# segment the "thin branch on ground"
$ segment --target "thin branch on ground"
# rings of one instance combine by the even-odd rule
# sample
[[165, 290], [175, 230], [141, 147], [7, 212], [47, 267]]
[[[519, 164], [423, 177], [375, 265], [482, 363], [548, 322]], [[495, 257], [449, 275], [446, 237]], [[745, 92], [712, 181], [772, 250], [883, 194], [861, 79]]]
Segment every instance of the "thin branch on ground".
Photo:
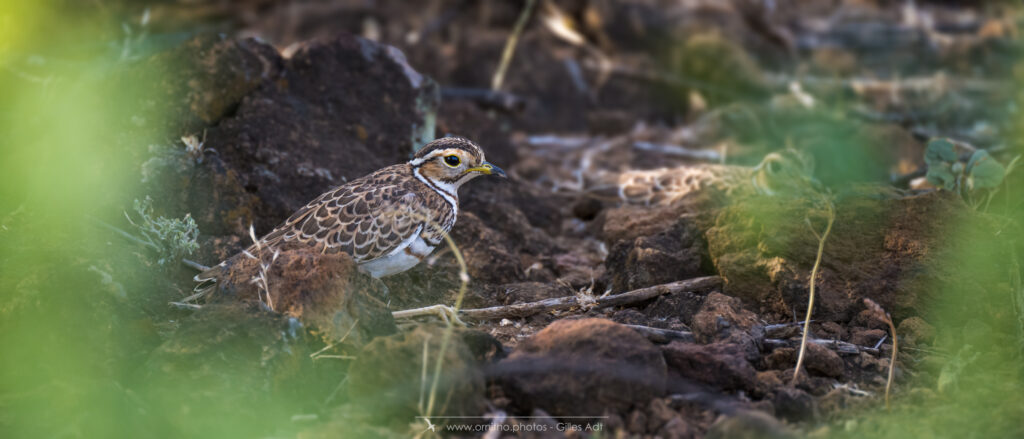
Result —
[[183, 265], [187, 266], [196, 270], [200, 272], [203, 272], [209, 269], [210, 267], [188, 259], [183, 258], [181, 261]]
[[189, 303], [177, 302], [168, 302], [173, 307], [181, 310], [194, 311], [200, 310], [203, 306], [201, 305]]
[[150, 248], [154, 250], [159, 251], [161, 248], [151, 241], [142, 239], [124, 230], [96, 218], [89, 216], [86, 217], [95, 224], [104, 228], [132, 242], [141, 246]]
[[[809, 338], [805, 342], [820, 345], [835, 351], [840, 354], [846, 354], [853, 355], [862, 352], [878, 355], [880, 350], [872, 347], [864, 346], [842, 341], [829, 339]], [[801, 345], [795, 340], [789, 340], [768, 338], [763, 340], [763, 345], [768, 348], [795, 347]]]
[[[691, 292], [706, 291], [721, 286], [723, 280], [718, 276], [707, 276], [638, 289], [624, 293], [596, 298], [591, 306], [596, 309], [612, 306], [626, 305], [645, 301], [663, 295], [682, 292]], [[558, 298], [546, 299], [541, 301], [474, 309], [458, 310], [457, 315], [478, 321], [525, 317], [541, 313], [578, 307], [582, 305], [577, 296], [567, 296]], [[399, 311], [392, 313], [397, 318], [403, 318], [414, 312], [434, 307], [428, 307], [412, 310]]]
[[675, 341], [679, 341], [691, 343], [695, 342], [695, 338], [692, 332], [655, 328], [647, 326], [627, 324], [626, 326], [638, 332], [653, 343], [660, 344], [666, 344]]

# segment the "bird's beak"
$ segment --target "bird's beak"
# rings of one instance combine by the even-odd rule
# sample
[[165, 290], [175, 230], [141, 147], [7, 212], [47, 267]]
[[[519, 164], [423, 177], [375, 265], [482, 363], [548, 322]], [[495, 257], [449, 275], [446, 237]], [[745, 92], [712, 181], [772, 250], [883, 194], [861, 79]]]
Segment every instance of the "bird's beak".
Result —
[[503, 178], [507, 178], [507, 174], [500, 168], [488, 162], [484, 162], [481, 166], [468, 169], [467, 172], [479, 172], [486, 175], [495, 175], [499, 176]]

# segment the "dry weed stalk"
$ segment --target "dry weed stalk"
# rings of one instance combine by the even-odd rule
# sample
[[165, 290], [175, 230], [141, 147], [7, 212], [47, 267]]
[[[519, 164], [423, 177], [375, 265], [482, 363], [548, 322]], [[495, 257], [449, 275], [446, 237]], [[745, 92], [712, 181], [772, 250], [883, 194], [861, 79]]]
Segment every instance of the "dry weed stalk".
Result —
[[527, 0], [525, 5], [507, 41], [503, 51], [499, 66], [492, 78], [492, 90], [499, 91], [503, 84], [504, 78], [519, 38], [522, 33], [534, 7], [536, 0]]
[[[432, 414], [436, 398], [437, 389], [439, 382], [445, 355], [451, 338], [453, 334], [455, 325], [451, 322], [449, 322], [443, 334], [441, 344], [435, 364], [435, 368], [430, 389], [426, 411], [426, 416], [429, 418]], [[453, 314], [457, 319], [458, 311], [461, 307], [469, 282], [468, 268], [464, 258], [459, 248], [448, 233], [443, 235], [446, 242], [451, 249], [459, 266], [459, 274], [460, 284], [455, 303], [453, 307]]]
[[886, 408], [890, 409], [890, 391], [894, 375], [895, 365], [898, 349], [898, 344], [896, 330], [891, 317], [880, 305], [868, 298], [864, 298], [863, 300], [868, 309], [869, 309], [888, 324], [893, 343], [892, 355], [889, 368], [885, 391], [885, 400]]
[[811, 274], [809, 282], [809, 297], [808, 308], [803, 328], [803, 332], [797, 361], [793, 376], [793, 382], [795, 383], [797, 379], [805, 356], [810, 322], [813, 310], [815, 295], [815, 287], [817, 276], [822, 258], [825, 243], [831, 231], [835, 218], [835, 208], [831, 197], [827, 194], [822, 194], [822, 199], [827, 209], [827, 224], [823, 234], [818, 234], [811, 225], [809, 219], [805, 218], [805, 220], [817, 239], [819, 243], [815, 262]]
[[[269, 308], [269, 310], [274, 311], [274, 307], [269, 288], [268, 275], [270, 265], [275, 262], [279, 255], [279, 250], [275, 250], [269, 262], [264, 262], [262, 256], [262, 242], [256, 237], [253, 226], [254, 225], [250, 225], [249, 232], [251, 238], [254, 242], [257, 250], [257, 255], [254, 255], [246, 250], [243, 250], [243, 254], [248, 258], [256, 260], [259, 265], [259, 270], [258, 274], [253, 276], [250, 282], [257, 285], [257, 292], [260, 302]], [[264, 294], [266, 298], [264, 301]]]

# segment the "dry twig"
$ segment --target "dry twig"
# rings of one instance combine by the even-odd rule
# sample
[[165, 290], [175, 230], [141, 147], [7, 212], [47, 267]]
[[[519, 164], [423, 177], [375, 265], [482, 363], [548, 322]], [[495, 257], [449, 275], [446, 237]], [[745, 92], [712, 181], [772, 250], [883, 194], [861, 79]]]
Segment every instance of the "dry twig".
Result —
[[660, 344], [666, 344], [675, 341], [681, 341], [691, 343], [695, 342], [695, 338], [692, 332], [655, 328], [647, 326], [627, 324], [626, 326], [640, 333], [653, 343]]
[[[593, 308], [600, 308], [625, 305], [652, 299], [662, 295], [683, 292], [690, 292], [707, 290], [721, 285], [722, 279], [718, 276], [707, 276], [643, 288], [615, 295], [605, 296], [594, 299]], [[493, 320], [508, 318], [524, 317], [544, 312], [573, 308], [581, 305], [580, 300], [576, 295], [531, 302], [477, 309], [459, 310], [458, 315], [475, 320]]]
[[[880, 353], [879, 349], [836, 340], [813, 338], [809, 338], [805, 342], [820, 345], [835, 351], [840, 354], [854, 355], [863, 352], [876, 355]], [[792, 347], [801, 344], [791, 340], [769, 338], [763, 340], [763, 345], [769, 348]]]

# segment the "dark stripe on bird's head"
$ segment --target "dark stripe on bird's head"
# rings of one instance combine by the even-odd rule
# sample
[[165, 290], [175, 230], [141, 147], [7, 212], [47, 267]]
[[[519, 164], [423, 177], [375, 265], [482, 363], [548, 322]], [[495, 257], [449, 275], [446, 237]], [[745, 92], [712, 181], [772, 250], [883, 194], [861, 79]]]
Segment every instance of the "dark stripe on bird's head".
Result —
[[436, 151], [446, 149], [461, 149], [476, 157], [482, 157], [483, 153], [482, 149], [470, 140], [460, 137], [445, 137], [434, 140], [423, 147], [414, 154], [414, 159], [421, 159]]

